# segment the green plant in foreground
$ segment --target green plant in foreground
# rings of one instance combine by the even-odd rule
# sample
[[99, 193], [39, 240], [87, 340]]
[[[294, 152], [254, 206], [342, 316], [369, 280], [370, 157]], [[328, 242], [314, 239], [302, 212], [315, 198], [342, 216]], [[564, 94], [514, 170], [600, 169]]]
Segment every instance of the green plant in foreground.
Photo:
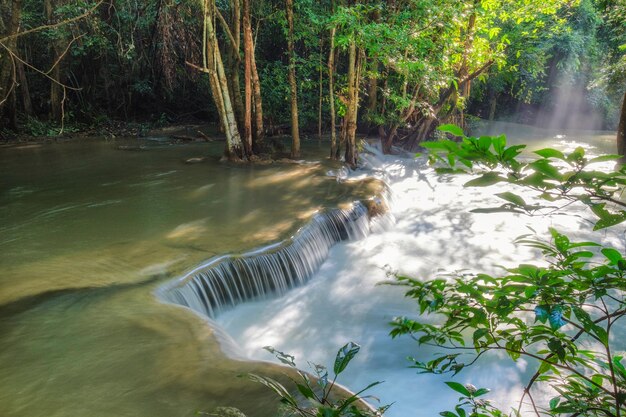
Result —
[[[430, 361], [414, 360], [414, 367], [425, 373], [457, 373], [489, 352], [503, 351], [514, 361], [524, 358], [537, 370], [524, 386], [524, 393], [512, 415], [530, 412], [538, 415], [556, 415], [621, 417], [626, 410], [626, 372], [623, 359], [624, 341], [617, 336], [619, 322], [626, 314], [625, 281], [626, 260], [618, 250], [591, 242], [574, 242], [554, 229], [550, 229], [550, 239], [544, 240], [522, 235], [516, 242], [539, 249], [544, 257], [540, 265], [519, 265], [498, 277], [482, 274], [440, 277], [426, 282], [396, 274], [394, 284], [408, 287], [407, 296], [416, 300], [420, 314], [438, 314], [444, 322], [435, 325], [408, 318], [396, 318], [393, 323], [392, 338], [407, 334], [421, 345], [432, 345], [440, 349]], [[461, 137], [460, 142], [446, 140], [428, 144], [432, 162], [444, 164], [437, 169], [444, 173], [479, 173], [465, 186], [486, 186], [501, 182], [522, 186], [536, 192], [537, 202], [527, 203], [520, 195], [508, 192], [497, 195], [506, 202], [501, 207], [473, 210], [479, 212], [507, 211], [530, 214], [542, 213], [544, 209], [554, 212], [554, 206], [545, 207], [545, 200], [552, 205], [563, 203], [557, 210], [574, 202], [586, 204], [596, 218], [594, 231], [626, 221], [626, 213], [618, 195], [625, 183], [625, 170], [623, 166], [612, 172], [589, 170], [588, 165], [618, 158], [610, 155], [587, 160], [581, 147], [568, 155], [553, 149], [543, 149], [535, 152], [541, 159], [523, 161], [518, 158], [524, 145], [506, 147], [504, 136], [468, 138], [455, 126], [445, 125], [441, 130]], [[452, 411], [441, 412], [444, 417], [499, 416], [506, 414], [478, 396], [486, 395], [486, 390], [449, 382], [450, 387], [461, 394], [460, 404]], [[551, 394], [551, 399], [543, 404], [536, 394], [538, 389]]]
[[313, 378], [308, 374], [296, 368], [295, 358], [291, 355], [278, 351], [271, 347], [264, 348], [276, 356], [279, 361], [293, 369], [298, 376], [298, 380], [291, 379], [303, 398], [298, 398], [280, 383], [272, 378], [249, 373], [249, 378], [266, 386], [272, 390], [278, 395], [287, 415], [306, 417], [370, 417], [381, 416], [389, 406], [384, 406], [374, 410], [361, 400], [373, 397], [360, 397], [364, 392], [382, 382], [371, 383], [365, 388], [352, 395], [337, 390], [337, 379], [360, 350], [360, 346], [351, 342], [338, 349], [333, 368], [334, 376], [330, 380], [327, 368], [321, 365], [309, 363], [313, 371]]
[[591, 169], [591, 165], [620, 159], [620, 155], [604, 155], [592, 158], [586, 158], [584, 149], [580, 147], [568, 155], [555, 149], [547, 148], [533, 152], [541, 158], [532, 160], [519, 158], [526, 145], [506, 146], [506, 137], [502, 135], [496, 137], [484, 136], [477, 138], [464, 136], [463, 131], [454, 125], [442, 125], [439, 129], [454, 136], [460, 137], [460, 141], [445, 140], [422, 143], [429, 151], [430, 163], [438, 163], [437, 172], [444, 174], [474, 174], [479, 176], [467, 182], [464, 186], [488, 186], [500, 183], [506, 183], [536, 192], [536, 201], [529, 203], [519, 195], [512, 192], [496, 194], [505, 203], [499, 207], [474, 209], [473, 212], [489, 213], [503, 211], [520, 213], [532, 215], [558, 212], [573, 203], [578, 202], [588, 205], [596, 219], [594, 231], [624, 222], [626, 218], [626, 203], [619, 198], [626, 183], [626, 165], [620, 165], [614, 170], [609, 172]]

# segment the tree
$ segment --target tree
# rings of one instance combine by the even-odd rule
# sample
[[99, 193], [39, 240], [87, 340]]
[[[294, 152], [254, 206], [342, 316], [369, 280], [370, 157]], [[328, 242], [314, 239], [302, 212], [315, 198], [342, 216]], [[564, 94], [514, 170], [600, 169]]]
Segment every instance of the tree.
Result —
[[626, 155], [626, 93], [624, 93], [624, 97], [622, 100], [622, 110], [620, 114], [619, 123], [617, 126], [617, 152], [621, 155]]
[[[9, 126], [13, 128], [17, 128], [16, 94], [15, 89], [17, 85], [17, 63], [10, 54], [17, 49], [17, 38], [14, 37], [1, 44], [4, 49], [0, 55], [1, 60], [0, 63], [0, 111], [4, 110], [6, 112]], [[0, 9], [3, 13], [0, 17], [0, 34], [5, 35], [13, 35], [18, 33], [21, 18], [22, 4], [21, 0], [10, 2], [4, 2], [0, 3]], [[3, 16], [9, 17], [6, 22]], [[12, 3], [10, 8], [8, 3]]]
[[288, 42], [289, 68], [289, 82], [290, 92], [291, 114], [291, 134], [292, 138], [291, 155], [292, 158], [300, 158], [300, 140], [299, 131], [298, 108], [298, 94], [296, 74], [296, 61], [294, 41], [294, 25], [293, 0], [286, 0], [286, 9], [288, 28], [287, 40]]
[[228, 87], [228, 85], [214, 23], [216, 16], [216, 6], [214, 0], [204, 0], [203, 5], [203, 63], [201, 67], [188, 62], [189, 65], [209, 75], [209, 80], [213, 97], [220, 119], [220, 123], [226, 135], [226, 143], [225, 154], [228, 159], [233, 160], [243, 160], [247, 158], [238, 129], [235, 115]]

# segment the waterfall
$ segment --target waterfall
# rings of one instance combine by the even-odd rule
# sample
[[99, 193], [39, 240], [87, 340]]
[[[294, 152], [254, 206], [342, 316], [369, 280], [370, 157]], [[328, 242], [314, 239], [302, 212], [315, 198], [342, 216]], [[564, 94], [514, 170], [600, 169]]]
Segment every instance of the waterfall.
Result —
[[360, 239], [368, 235], [370, 227], [367, 207], [359, 202], [355, 202], [350, 209], [335, 209], [316, 214], [309, 223], [287, 240], [240, 255], [225, 255], [214, 258], [199, 266], [180, 278], [158, 289], [157, 294], [162, 300], [184, 306], [210, 318], [214, 318], [223, 310], [249, 300], [263, 299], [283, 294], [290, 289], [304, 284], [319, 268], [328, 256], [330, 248], [340, 241]]

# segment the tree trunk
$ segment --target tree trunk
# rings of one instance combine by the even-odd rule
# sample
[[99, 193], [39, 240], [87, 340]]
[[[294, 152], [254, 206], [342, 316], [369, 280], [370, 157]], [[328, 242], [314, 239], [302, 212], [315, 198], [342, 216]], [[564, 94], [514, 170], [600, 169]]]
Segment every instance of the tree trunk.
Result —
[[243, 0], [243, 20], [244, 42], [244, 135], [243, 139], [245, 150], [248, 155], [252, 155], [252, 53], [253, 55], [250, 13], [250, 0]]
[[377, 60], [372, 61], [372, 70], [375, 75], [373, 75], [369, 78], [368, 95], [368, 112], [370, 115], [375, 113], [377, 108], [377, 100], [378, 82], [378, 78], [379, 64]]
[[[16, 65], [17, 61], [12, 58], [6, 50], [2, 49], [0, 52], [0, 78], [0, 117], [4, 113], [8, 122], [8, 128], [17, 129], [17, 120], [16, 97], [17, 76]], [[8, 5], [4, 1], [0, 10], [3, 14], [9, 12], [11, 17], [7, 23], [4, 19], [4, 17], [0, 17], [0, 34], [10, 35], [18, 32], [21, 18], [22, 4], [22, 0], [12, 0], [10, 10]], [[12, 38], [6, 41], [5, 45], [11, 52], [16, 52], [17, 48], [17, 38]]]
[[291, 131], [292, 137], [291, 158], [300, 158], [300, 145], [299, 128], [298, 115], [297, 92], [297, 85], [295, 67], [295, 56], [294, 33], [293, 0], [286, 0], [286, 7], [288, 26], [289, 31], [288, 36], [289, 71], [289, 78], [291, 101]]
[[[374, 56], [371, 62], [371, 74], [373, 74], [369, 77], [368, 90], [368, 103], [367, 107], [369, 116], [376, 113], [377, 105], [378, 77], [379, 65], [379, 61]], [[372, 20], [376, 23], [380, 23], [381, 14], [379, 9], [375, 9], [373, 13]]]
[[336, 28], [332, 27], [330, 35], [330, 48], [328, 62], [329, 103], [330, 107], [331, 140], [330, 159], [338, 159], [336, 131], [335, 97], [334, 96], [334, 75], [335, 67], [334, 69], [335, 47], [335, 36]]
[[379, 135], [380, 137], [382, 150], [384, 154], [390, 154], [393, 143], [393, 140], [397, 134], [398, 124], [393, 124], [387, 133], [383, 126], [379, 126]]
[[245, 159], [241, 138], [239, 133], [231, 99], [229, 93], [228, 85], [214, 25], [215, 9], [215, 0], [204, 0], [204, 17], [203, 24], [204, 28], [203, 43], [203, 71], [209, 74], [209, 79], [213, 97], [219, 114], [222, 127], [226, 136], [226, 146], [225, 153], [227, 158], [231, 160], [238, 160]]
[[28, 80], [26, 76], [24, 66], [22, 62], [16, 62], [17, 76], [18, 78], [20, 94], [24, 113], [29, 116], [33, 114], [33, 110], [31, 98], [30, 93]]
[[252, 31], [249, 32], [251, 48], [252, 51], [251, 58], [252, 82], [254, 98], [254, 125], [253, 138], [254, 144], [259, 150], [262, 146], [264, 135], [263, 108], [262, 104], [261, 87], [255, 59], [255, 46], [252, 40]]
[[323, 103], [323, 65], [322, 61], [323, 51], [323, 38], [324, 37], [320, 36], [319, 65], [319, 88], [318, 111], [318, 140], [321, 141], [322, 137], [322, 131], [323, 123], [322, 119], [323, 115], [322, 109]]
[[240, 4], [241, 0], [230, 0], [231, 10], [231, 21], [232, 27], [229, 29], [227, 24], [223, 20], [224, 31], [230, 30], [233, 41], [235, 42], [230, 45], [228, 55], [229, 69], [228, 84], [232, 99], [239, 129], [245, 130], [245, 120], [244, 99], [242, 98], [240, 86], [240, 63], [241, 25], [241, 9]]
[[618, 154], [622, 155], [626, 155], [626, 92], [625, 92], [622, 105], [621, 112], [620, 120], [618, 125], [617, 134], [617, 142]]
[[495, 118], [496, 109], [497, 103], [497, 99], [496, 94], [493, 90], [491, 91], [490, 92], [489, 99], [489, 103], [490, 107], [488, 119], [489, 121], [493, 121]]
[[357, 165], [358, 155], [356, 144], [356, 134], [359, 99], [360, 73], [362, 58], [362, 52], [358, 49], [353, 41], [349, 47], [348, 76], [348, 100], [345, 119], [345, 144], [346, 148], [345, 155], [345, 162], [351, 167], [355, 169]]
[[[50, 96], [50, 119], [55, 122], [62, 123], [64, 116], [64, 110], [65, 92], [62, 85], [61, 74], [61, 65], [63, 49], [58, 40], [55, 39], [50, 42], [50, 48], [53, 59], [54, 66], [49, 75], [51, 79]], [[55, 5], [51, 2], [54, 0], [45, 0], [44, 6], [47, 20], [49, 24], [54, 24], [55, 20], [53, 14]]]

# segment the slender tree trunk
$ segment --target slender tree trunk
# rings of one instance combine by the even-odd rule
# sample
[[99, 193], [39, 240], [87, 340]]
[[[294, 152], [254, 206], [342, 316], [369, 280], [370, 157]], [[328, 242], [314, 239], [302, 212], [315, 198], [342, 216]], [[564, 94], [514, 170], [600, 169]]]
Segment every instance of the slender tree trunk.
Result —
[[293, 0], [286, 0], [286, 8], [288, 25], [289, 29], [288, 38], [289, 68], [289, 79], [291, 98], [291, 131], [292, 137], [291, 158], [300, 158], [300, 144], [299, 129], [298, 114], [297, 91], [297, 85], [295, 67], [295, 56], [294, 31]]
[[337, 159], [337, 155], [336, 120], [335, 108], [334, 85], [334, 75], [335, 67], [334, 69], [335, 47], [335, 38], [336, 28], [332, 27], [330, 35], [330, 48], [328, 62], [328, 71], [329, 95], [331, 134], [331, 140], [330, 159]]
[[360, 70], [362, 59], [362, 52], [358, 49], [353, 41], [349, 47], [348, 76], [348, 102], [346, 111], [345, 130], [345, 145], [346, 143], [345, 160], [346, 164], [353, 168], [357, 167], [358, 154], [356, 146], [356, 134], [359, 99]]
[[[469, 73], [469, 57], [470, 51], [473, 45], [475, 31], [476, 15], [476, 8], [478, 5], [478, 1], [474, 1], [473, 8], [469, 17], [468, 24], [465, 35], [464, 49], [460, 68], [458, 72], [458, 79], [461, 80], [466, 79]], [[471, 87], [471, 80], [469, 80], [464, 83], [459, 83], [459, 95], [456, 97], [469, 98]], [[464, 108], [461, 108], [460, 113], [460, 125], [463, 129], [465, 125]], [[463, 106], [465, 106], [465, 102], [463, 102]]]
[[[242, 98], [240, 86], [240, 65], [241, 27], [241, 0], [230, 0], [231, 10], [232, 27], [231, 32], [234, 42], [231, 46], [228, 56], [229, 60], [229, 75], [228, 79], [229, 91], [233, 100], [234, 108], [239, 129], [245, 131], [244, 99]], [[228, 29], [226, 25], [225, 30]]]
[[[63, 48], [59, 46], [59, 41], [55, 39], [51, 41], [50, 45], [51, 53], [55, 64], [49, 75], [51, 79], [50, 98], [50, 117], [52, 121], [61, 123], [64, 116], [64, 112], [63, 108], [65, 99], [65, 94], [61, 78], [61, 66], [62, 54], [64, 53]], [[44, 5], [47, 19], [50, 25], [56, 22], [53, 15], [54, 9], [54, 5], [51, 0], [45, 0]]]
[[[371, 68], [372, 74], [369, 78], [368, 89], [368, 106], [367, 104], [368, 114], [372, 115], [375, 113], [377, 108], [378, 74], [379, 68], [379, 61], [374, 57], [371, 61]], [[376, 23], [380, 22], [381, 15], [380, 14], [380, 10], [376, 9], [373, 13], [372, 20]]]
[[488, 119], [489, 121], [493, 121], [495, 118], [496, 108], [497, 104], [497, 100], [496, 93], [492, 90], [491, 89], [489, 96], [489, 103], [490, 107]]
[[261, 89], [260, 81], [257, 69], [255, 57], [255, 47], [252, 36], [252, 31], [249, 32], [251, 47], [252, 49], [251, 58], [252, 82], [254, 98], [254, 124], [253, 139], [255, 146], [261, 150], [264, 137], [264, 132], [263, 111]]
[[377, 60], [372, 61], [372, 70], [375, 75], [374, 75], [369, 78], [368, 93], [368, 113], [373, 115], [376, 111], [377, 105], [378, 77], [377, 75], [379, 68], [379, 64]]
[[[3, 112], [7, 119], [9, 128], [17, 129], [16, 89], [17, 83], [17, 61], [12, 58], [6, 50], [0, 48], [0, 117]], [[10, 8], [4, 1], [0, 10], [3, 13], [10, 12], [10, 18], [8, 22], [4, 21], [5, 16], [0, 17], [0, 34], [12, 34], [18, 32], [21, 18], [22, 4], [22, 0], [12, 0]], [[13, 38], [6, 41], [5, 45], [11, 52], [17, 52], [17, 39]]]
[[244, 146], [248, 155], [252, 155], [252, 57], [253, 53], [251, 27], [250, 14], [250, 0], [243, 0], [243, 19], [244, 41], [244, 127], [244, 136], [243, 138]]
[[322, 137], [322, 124], [323, 126], [322, 118], [323, 114], [322, 110], [323, 104], [323, 65], [322, 61], [323, 51], [323, 38], [324, 37], [320, 36], [320, 43], [319, 48], [320, 46], [319, 57], [319, 89], [318, 112], [318, 140], [321, 141]]
[[220, 118], [221, 125], [226, 136], [226, 146], [225, 153], [227, 158], [231, 160], [240, 160], [245, 158], [242, 141], [237, 126], [236, 118], [229, 92], [227, 80], [216, 34], [214, 21], [215, 17], [215, 0], [204, 0], [204, 18], [203, 23], [204, 27], [203, 42], [203, 68], [200, 69], [209, 74], [209, 79], [212, 93]]
[[29, 116], [33, 114], [33, 110], [31, 98], [29, 89], [29, 85], [28, 80], [26, 76], [24, 66], [22, 62], [16, 62], [17, 75], [19, 84], [19, 88], [21, 95], [23, 109], [25, 114]]
[[617, 144], [618, 152], [621, 156], [626, 154], [626, 92], [625, 92], [622, 105], [621, 112], [620, 120], [618, 125], [617, 134]]

